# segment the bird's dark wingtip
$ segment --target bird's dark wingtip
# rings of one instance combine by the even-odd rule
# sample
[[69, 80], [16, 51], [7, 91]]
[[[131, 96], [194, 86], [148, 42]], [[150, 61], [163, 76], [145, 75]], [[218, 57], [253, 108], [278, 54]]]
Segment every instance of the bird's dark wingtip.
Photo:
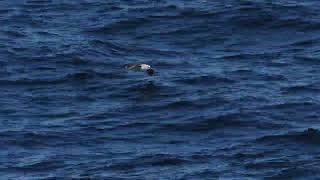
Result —
[[154, 69], [150, 68], [152, 69], [148, 69], [147, 72], [149, 76], [153, 76], [155, 72]]

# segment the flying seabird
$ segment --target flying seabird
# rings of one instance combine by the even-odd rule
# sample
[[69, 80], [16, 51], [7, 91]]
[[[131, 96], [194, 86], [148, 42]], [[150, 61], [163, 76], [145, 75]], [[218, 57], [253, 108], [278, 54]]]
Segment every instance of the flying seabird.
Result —
[[136, 71], [141, 71], [145, 72], [143, 71], [147, 72], [147, 74], [151, 76], [154, 75], [155, 72], [154, 69], [152, 69], [150, 65], [146, 64], [129, 64], [125, 66], [126, 69]]

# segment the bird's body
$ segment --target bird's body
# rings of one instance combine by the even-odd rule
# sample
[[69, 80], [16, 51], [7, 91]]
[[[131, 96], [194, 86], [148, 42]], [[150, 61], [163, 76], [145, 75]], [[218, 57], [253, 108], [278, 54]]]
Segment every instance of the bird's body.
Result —
[[146, 64], [129, 64], [125, 66], [127, 68], [125, 69], [136, 71], [144, 71], [148, 73], [148, 75], [152, 76], [154, 74], [154, 70], [152, 69], [150, 65]]

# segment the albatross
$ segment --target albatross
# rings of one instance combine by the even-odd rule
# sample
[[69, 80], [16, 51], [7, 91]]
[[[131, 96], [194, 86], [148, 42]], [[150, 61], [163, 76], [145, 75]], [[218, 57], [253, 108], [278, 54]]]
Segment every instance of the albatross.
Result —
[[150, 76], [153, 76], [155, 72], [154, 69], [152, 69], [150, 65], [146, 64], [129, 64], [124, 67], [129, 70], [137, 71], [148, 72], [146, 73]]

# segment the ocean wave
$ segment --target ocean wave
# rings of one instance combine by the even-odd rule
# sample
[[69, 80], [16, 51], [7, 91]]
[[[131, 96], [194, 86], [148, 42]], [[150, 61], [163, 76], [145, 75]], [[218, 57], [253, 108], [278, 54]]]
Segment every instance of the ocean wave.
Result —
[[176, 56], [181, 54], [181, 52], [174, 50], [164, 49], [166, 50], [159, 49], [155, 49], [150, 47], [144, 46], [135, 46], [126, 44], [122, 44], [108, 41], [97, 40], [93, 40], [89, 42], [94, 46], [99, 47], [103, 47], [107, 50], [109, 50], [113, 53], [122, 54], [131, 53], [137, 55], [142, 55], [146, 56], [147, 55], [151, 55], [156, 56], [154, 55], [167, 56]]
[[204, 76], [199, 76], [183, 79], [182, 78], [177, 80], [175, 80], [175, 82], [190, 85], [199, 85], [216, 84], [230, 84], [235, 83], [235, 81], [229, 78], [225, 77], [221, 77], [213, 75], [202, 75]]
[[300, 93], [318, 93], [320, 89], [320, 87], [318, 87], [314, 84], [308, 84], [304, 85], [294, 85], [287, 87], [281, 88], [281, 90], [283, 94]]
[[295, 56], [295, 59], [298, 60], [299, 63], [304, 64], [316, 65], [320, 65], [320, 58], [316, 57], [302, 56]]
[[268, 110], [274, 109], [275, 110], [288, 110], [298, 108], [302, 108], [304, 109], [309, 108], [313, 108], [315, 109], [319, 107], [319, 105], [317, 103], [313, 102], [285, 102], [283, 103], [273, 104], [261, 107], [261, 109]]
[[158, 109], [174, 109], [176, 110], [181, 109], [202, 109], [206, 107], [207, 107], [208, 104], [205, 102], [199, 101], [199, 102], [183, 100], [181, 101], [177, 101], [173, 102], [163, 105]]
[[146, 18], [135, 18], [137, 19], [120, 20], [103, 26], [90, 28], [91, 29], [87, 30], [88, 33], [103, 34], [113, 33], [116, 32], [127, 31], [131, 29], [135, 29], [150, 22], [151, 22], [151, 20]]
[[243, 127], [247, 127], [251, 125], [251, 123], [247, 121], [239, 119], [242, 115], [238, 113], [229, 113], [231, 114], [222, 115], [212, 118], [203, 118], [199, 117], [197, 118], [193, 118], [183, 122], [184, 123], [173, 123], [161, 124], [160, 129], [157, 129], [157, 131], [161, 130], [166, 131], [176, 131], [195, 132], [205, 132], [217, 129], [226, 128], [230, 128], [234, 127], [238, 128]]
[[0, 133], [0, 136], [6, 144], [30, 147], [34, 147], [47, 146], [64, 143], [68, 138], [65, 133], [53, 132], [49, 132], [23, 131], [6, 131]]
[[140, 156], [134, 159], [130, 160], [128, 161], [130, 162], [115, 163], [112, 165], [107, 168], [110, 168], [116, 170], [122, 170], [130, 168], [131, 169], [139, 167], [152, 166], [176, 166], [188, 163], [188, 160], [181, 156], [168, 154], [155, 154], [151, 155], [146, 155]]
[[320, 176], [319, 169], [319, 163], [311, 163], [309, 164], [307, 163], [302, 162], [298, 164], [292, 164], [288, 163], [283, 167], [282, 165], [282, 170], [278, 173], [276, 175], [268, 176], [264, 179], [271, 179], [269, 180], [277, 179], [281, 180], [282, 179], [297, 179], [295, 178], [302, 179], [312, 179], [316, 177]]
[[226, 55], [221, 57], [222, 59], [227, 60], [252, 60], [261, 59], [268, 60], [273, 59], [279, 56], [278, 55], [277, 53], [240, 53], [242, 54]]
[[44, 171], [48, 171], [58, 169], [64, 167], [64, 165], [63, 161], [59, 160], [55, 157], [49, 157], [51, 156], [45, 157], [41, 157], [43, 156], [37, 157], [31, 156], [33, 157], [25, 158], [21, 162], [10, 168], [18, 170], [16, 169], [22, 170], [26, 172], [28, 171], [31, 172]]
[[15, 38], [23, 38], [27, 37], [27, 34], [25, 32], [17, 30], [9, 30], [5, 31], [7, 30], [4, 30], [0, 31], [0, 33], [6, 34], [8, 37]]
[[80, 72], [76, 72], [64, 75], [57, 78], [49, 78], [45, 79], [41, 78], [32, 78], [12, 79], [4, 79], [0, 80], [0, 84], [3, 85], [9, 86], [16, 85], [26, 85], [30, 86], [45, 85], [51, 85], [67, 83], [85, 81], [92, 80], [97, 78], [110, 79], [121, 78], [125, 77], [125, 76], [118, 73], [105, 73], [88, 70], [89, 71]]
[[320, 133], [318, 129], [316, 129], [310, 128], [302, 132], [291, 132], [281, 135], [271, 135], [262, 137], [256, 140], [258, 142], [269, 142], [273, 143], [278, 142], [278, 143], [282, 142], [293, 143], [300, 143], [314, 145], [320, 145]]
[[281, 74], [265, 73], [258, 72], [254, 70], [246, 69], [237, 69], [230, 72], [228, 72], [229, 77], [230, 77], [234, 79], [238, 79], [238, 78], [254, 80], [265, 81], [284, 81], [288, 79], [285, 76]]

